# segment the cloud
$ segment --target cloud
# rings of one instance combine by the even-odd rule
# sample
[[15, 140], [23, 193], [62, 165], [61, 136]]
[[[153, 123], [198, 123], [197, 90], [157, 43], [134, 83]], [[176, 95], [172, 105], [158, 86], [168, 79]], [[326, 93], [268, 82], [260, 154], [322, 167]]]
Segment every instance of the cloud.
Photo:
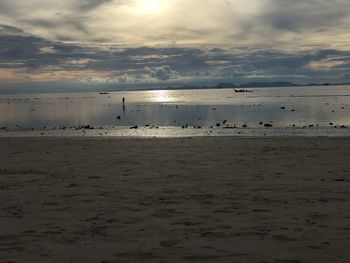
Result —
[[169, 46], [226, 47], [249, 46], [287, 50], [309, 46], [316, 46], [320, 48], [328, 48], [345, 49], [349, 46], [350, 4], [349, 0], [235, 0], [173, 0], [169, 1], [157, 0], [158, 6], [156, 13], [143, 8], [142, 0], [62, 0], [58, 1], [36, 0], [1, 0], [0, 5], [0, 24], [5, 24], [23, 29], [33, 35], [47, 39], [64, 41], [109, 43], [133, 47], [144, 45], [151, 46]]
[[24, 31], [16, 27], [11, 26], [7, 25], [0, 25], [0, 35], [2, 36], [15, 35], [19, 35], [24, 34]]
[[[89, 11], [94, 9], [102, 5], [104, 5], [108, 3], [113, 2], [112, 0], [80, 0], [78, 1], [73, 1], [74, 5], [75, 3], [75, 8], [84, 11]], [[122, 4], [128, 2], [124, 0], [125, 1], [118, 1], [119, 4]], [[116, 2], [115, 0], [114, 2]]]
[[146, 67], [146, 71], [148, 71], [150, 75], [150, 76], [158, 80], [165, 81], [171, 79], [175, 79], [179, 78], [179, 73], [171, 69], [171, 67], [167, 65], [163, 66], [157, 67]]
[[123, 75], [118, 78], [118, 81], [122, 83], [126, 83], [130, 81], [130, 79], [128, 75], [126, 74]]
[[258, 17], [257, 21], [261, 21], [266, 24], [277, 30], [302, 32], [305, 31], [332, 27], [341, 25], [343, 21], [342, 20], [349, 17], [349, 12], [348, 12], [350, 5], [349, 1], [335, 0], [336, 1], [320, 0], [315, 1], [311, 0], [306, 1], [304, 0], [296, 0], [292, 1], [286, 0], [271, 0], [269, 6], [264, 11], [260, 17]]
[[313, 48], [289, 50], [246, 47], [175, 47], [171, 46], [157, 47], [144, 46], [138, 47], [128, 47], [112, 44], [107, 44], [71, 42], [49, 40], [29, 33], [20, 28], [6, 25], [0, 25], [0, 79], [4, 85], [10, 82], [51, 81], [81, 81], [92, 83], [107, 83], [138, 84], [143, 85], [153, 83], [195, 83], [208, 84], [225, 81], [237, 83], [261, 80], [277, 81], [282, 80], [294, 81], [299, 83], [316, 82], [334, 82], [349, 81], [350, 50], [317, 47]]

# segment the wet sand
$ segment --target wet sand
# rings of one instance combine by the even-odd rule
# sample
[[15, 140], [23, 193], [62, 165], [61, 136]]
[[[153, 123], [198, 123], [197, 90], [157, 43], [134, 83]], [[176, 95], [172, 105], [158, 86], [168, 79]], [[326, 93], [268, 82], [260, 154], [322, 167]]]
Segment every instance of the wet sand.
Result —
[[204, 137], [199, 138], [157, 139], [95, 138], [0, 138], [0, 262], [105, 262], [272, 262], [291, 263], [308, 262], [350, 262], [350, 138], [246, 138]]

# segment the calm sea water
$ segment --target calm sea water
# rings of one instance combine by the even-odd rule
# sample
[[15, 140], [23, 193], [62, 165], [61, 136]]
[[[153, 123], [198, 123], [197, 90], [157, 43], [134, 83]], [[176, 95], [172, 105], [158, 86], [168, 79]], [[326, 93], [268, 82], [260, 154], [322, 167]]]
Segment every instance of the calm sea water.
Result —
[[[117, 135], [120, 130], [128, 131], [131, 126], [138, 126], [138, 131], [131, 131], [137, 134], [155, 134], [172, 132], [186, 134], [245, 134], [247, 130], [253, 134], [261, 130], [265, 134], [271, 132], [284, 134], [286, 128], [290, 132], [301, 132], [300, 129], [306, 130], [301, 133], [316, 134], [320, 131], [326, 131], [328, 135], [340, 133], [334, 127], [350, 126], [350, 86], [325, 86], [323, 87], [262, 88], [248, 89], [252, 92], [237, 93], [232, 89], [188, 90], [176, 90], [168, 91], [164, 90], [150, 91], [111, 92], [107, 94], [91, 93], [70, 93], [14, 95], [0, 95], [0, 128], [5, 127], [9, 130], [26, 130], [30, 129], [41, 130], [74, 130], [80, 126], [89, 125], [101, 131], [101, 127], [109, 132]], [[183, 127], [188, 127], [195, 131], [180, 131]], [[341, 134], [350, 133], [343, 127]], [[126, 100], [125, 106], [121, 103], [123, 96]], [[265, 128], [264, 124], [271, 124], [272, 128]]]

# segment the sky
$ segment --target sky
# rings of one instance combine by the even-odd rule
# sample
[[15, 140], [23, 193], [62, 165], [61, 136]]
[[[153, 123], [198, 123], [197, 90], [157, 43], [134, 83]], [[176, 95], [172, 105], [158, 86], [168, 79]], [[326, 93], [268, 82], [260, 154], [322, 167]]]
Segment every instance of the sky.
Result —
[[291, 81], [299, 84], [329, 82], [333, 83], [350, 82], [350, 0], [344, 0], [25, 0], [0, 0], [0, 89], [14, 90], [20, 87], [74, 88], [93, 87], [111, 87], [122, 88], [195, 85], [211, 85], [223, 82], [228, 82], [237, 84], [251, 82]]

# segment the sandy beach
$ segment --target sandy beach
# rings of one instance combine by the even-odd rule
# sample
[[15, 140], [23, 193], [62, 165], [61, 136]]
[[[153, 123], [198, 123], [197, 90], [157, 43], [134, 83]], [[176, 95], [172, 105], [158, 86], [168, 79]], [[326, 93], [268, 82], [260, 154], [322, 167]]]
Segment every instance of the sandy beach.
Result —
[[0, 262], [36, 262], [84, 262], [88, 263], [135, 262], [205, 262], [310, 263], [350, 262], [350, 138], [252, 138], [216, 137], [164, 139], [104, 138], [0, 138]]

